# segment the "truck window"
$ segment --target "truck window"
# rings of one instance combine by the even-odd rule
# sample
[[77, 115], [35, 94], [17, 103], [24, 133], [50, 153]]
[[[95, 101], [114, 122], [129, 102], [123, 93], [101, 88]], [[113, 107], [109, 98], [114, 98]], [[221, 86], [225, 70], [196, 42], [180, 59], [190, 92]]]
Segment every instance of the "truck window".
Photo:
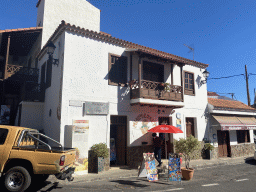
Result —
[[7, 137], [8, 131], [8, 129], [0, 129], [0, 145], [3, 145], [4, 144]]

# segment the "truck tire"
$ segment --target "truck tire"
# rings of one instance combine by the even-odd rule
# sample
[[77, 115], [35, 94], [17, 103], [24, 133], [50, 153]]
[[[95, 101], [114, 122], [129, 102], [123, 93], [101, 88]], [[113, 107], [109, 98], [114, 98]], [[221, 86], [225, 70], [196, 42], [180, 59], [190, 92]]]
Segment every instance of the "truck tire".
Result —
[[25, 168], [20, 166], [16, 166], [9, 169], [6, 173], [4, 179], [4, 183], [5, 187], [8, 191], [15, 192], [22, 192], [24, 191], [30, 186], [31, 182], [31, 177], [29, 173]]

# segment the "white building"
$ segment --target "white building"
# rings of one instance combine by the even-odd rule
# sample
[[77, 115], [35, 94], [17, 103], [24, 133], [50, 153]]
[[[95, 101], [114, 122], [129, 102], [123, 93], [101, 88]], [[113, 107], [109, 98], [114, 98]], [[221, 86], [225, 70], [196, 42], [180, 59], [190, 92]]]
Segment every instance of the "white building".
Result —
[[[136, 165], [141, 159], [142, 152], [152, 151], [152, 135], [146, 131], [159, 124], [165, 123], [180, 127], [184, 133], [182, 134], [166, 135], [168, 152], [172, 151], [172, 140], [192, 134], [201, 141], [207, 136], [205, 115], [207, 104], [207, 88], [204, 80], [203, 73], [208, 65], [119, 39], [100, 31], [100, 11], [85, 0], [65, 0], [61, 1], [53, 0], [39, 0], [37, 5], [38, 11], [37, 25], [43, 29], [35, 46], [42, 48], [33, 62], [38, 62], [40, 90], [44, 93], [44, 102], [21, 102], [19, 112], [19, 125], [43, 129], [46, 134], [66, 145], [79, 148], [82, 157], [88, 157], [88, 151], [93, 144], [104, 142], [110, 147], [110, 138], [114, 138], [116, 147], [118, 164]], [[59, 60], [58, 65], [52, 65], [49, 61], [46, 46], [49, 42], [53, 42], [56, 47], [53, 57]], [[72, 129], [76, 130], [71, 137]]]
[[222, 99], [212, 98], [212, 96], [208, 96], [209, 122], [209, 130], [206, 132], [210, 133], [208, 137], [210, 142], [214, 145], [215, 149], [215, 157], [236, 157], [240, 156], [253, 155], [255, 151], [255, 147], [253, 135], [253, 132], [256, 128], [256, 118], [255, 120], [256, 111], [255, 109], [239, 101]]

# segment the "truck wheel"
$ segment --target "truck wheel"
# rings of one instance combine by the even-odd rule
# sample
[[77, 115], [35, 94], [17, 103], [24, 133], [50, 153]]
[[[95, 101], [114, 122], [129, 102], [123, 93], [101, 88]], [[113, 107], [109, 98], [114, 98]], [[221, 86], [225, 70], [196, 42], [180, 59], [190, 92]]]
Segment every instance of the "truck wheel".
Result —
[[4, 180], [4, 184], [7, 190], [13, 192], [22, 192], [24, 191], [30, 186], [31, 182], [31, 177], [29, 173], [25, 168], [20, 166], [16, 166], [8, 170], [5, 175]]

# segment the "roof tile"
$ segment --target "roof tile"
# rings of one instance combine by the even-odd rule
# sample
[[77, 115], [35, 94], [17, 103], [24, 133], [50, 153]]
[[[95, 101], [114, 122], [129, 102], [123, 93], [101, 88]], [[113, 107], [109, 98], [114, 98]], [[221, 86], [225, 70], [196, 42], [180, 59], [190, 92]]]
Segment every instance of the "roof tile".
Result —
[[238, 109], [251, 110], [255, 110], [256, 112], [256, 109], [249, 106], [239, 101], [232, 100], [216, 99], [212, 98], [208, 98], [208, 103], [214, 106], [215, 107], [223, 108]]

